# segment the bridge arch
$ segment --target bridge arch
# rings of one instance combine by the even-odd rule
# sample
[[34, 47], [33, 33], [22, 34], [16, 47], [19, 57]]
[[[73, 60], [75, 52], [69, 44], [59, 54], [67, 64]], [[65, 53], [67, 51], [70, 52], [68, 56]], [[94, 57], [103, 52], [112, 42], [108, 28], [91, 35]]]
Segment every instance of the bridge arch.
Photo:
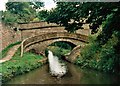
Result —
[[68, 42], [69, 42], [75, 45], [75, 46], [79, 45], [83, 45], [87, 43], [89, 41], [87, 39], [88, 37], [84, 35], [74, 33], [62, 32], [52, 32], [54, 33], [49, 33], [36, 36], [28, 38], [24, 40], [23, 41], [21, 44], [21, 57], [23, 54], [23, 52], [26, 52], [32, 49], [36, 49], [37, 51], [42, 52], [44, 53], [45, 49], [51, 44], [55, 42], [61, 41]]

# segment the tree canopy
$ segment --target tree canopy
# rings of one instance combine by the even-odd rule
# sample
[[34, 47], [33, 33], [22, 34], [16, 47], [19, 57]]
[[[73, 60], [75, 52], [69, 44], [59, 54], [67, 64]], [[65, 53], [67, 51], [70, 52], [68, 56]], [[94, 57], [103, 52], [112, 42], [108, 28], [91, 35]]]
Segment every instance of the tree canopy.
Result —
[[82, 3], [78, 2], [57, 2], [57, 7], [55, 9], [50, 12], [50, 16], [47, 19], [48, 22], [53, 22], [59, 24], [63, 26], [65, 26], [68, 31], [72, 32], [80, 28], [81, 28], [81, 26], [85, 23], [89, 23], [90, 25], [90, 30], [91, 28], [93, 33], [97, 32], [98, 28], [102, 23], [104, 21], [105, 21], [108, 16], [108, 15], [113, 14], [117, 12], [118, 12], [119, 5], [120, 3], [115, 3], [107, 2], [109, 3], [93, 2], [95, 3], [85, 2]]
[[49, 15], [49, 11], [47, 10], [42, 10], [37, 13], [39, 14], [37, 14], [39, 19], [43, 21], [47, 21], [46, 20]]
[[42, 2], [8, 2], [7, 1], [6, 6], [7, 11], [5, 11], [3, 17], [4, 15], [3, 20], [5, 23], [10, 25], [16, 23], [29, 23], [29, 22], [34, 20], [36, 18], [37, 14], [36, 13], [37, 9], [39, 9], [44, 6], [44, 3]]

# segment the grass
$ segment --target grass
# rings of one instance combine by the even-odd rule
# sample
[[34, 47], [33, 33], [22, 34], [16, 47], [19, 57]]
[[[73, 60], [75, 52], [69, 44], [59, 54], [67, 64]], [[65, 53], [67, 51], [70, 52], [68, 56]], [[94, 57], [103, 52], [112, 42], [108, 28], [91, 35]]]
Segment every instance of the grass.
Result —
[[10, 50], [9, 49], [16, 45], [20, 44], [22, 42], [17, 42], [12, 44], [11, 44], [4, 49], [0, 52], [1, 58], [3, 58], [8, 54], [6, 53]]
[[41, 66], [43, 64], [39, 61], [44, 57], [38, 55], [32, 54], [34, 53], [30, 53], [28, 52], [23, 54], [23, 57], [20, 57], [20, 49], [19, 49], [10, 61], [8, 61], [2, 64], [2, 68], [0, 68], [0, 73], [2, 73], [2, 81], [3, 83], [10, 80], [14, 77], [18, 75], [20, 75], [28, 72]]

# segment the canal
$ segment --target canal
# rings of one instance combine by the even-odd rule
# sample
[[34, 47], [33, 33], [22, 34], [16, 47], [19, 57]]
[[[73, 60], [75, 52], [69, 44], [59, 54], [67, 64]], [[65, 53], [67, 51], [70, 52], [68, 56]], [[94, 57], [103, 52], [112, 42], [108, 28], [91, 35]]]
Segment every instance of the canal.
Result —
[[63, 77], [60, 79], [56, 79], [58, 78], [52, 77], [49, 73], [49, 69], [48, 71], [49, 67], [48, 64], [45, 65], [40, 68], [37, 69], [26, 74], [21, 75], [14, 78], [10, 81], [9, 81], [4, 84], [117, 84], [118, 82], [118, 76], [116, 75], [111, 74], [107, 74], [102, 72], [97, 71], [88, 69], [82, 69], [79, 67], [75, 65], [68, 63], [67, 62], [68, 70], [69, 70], [67, 74]]

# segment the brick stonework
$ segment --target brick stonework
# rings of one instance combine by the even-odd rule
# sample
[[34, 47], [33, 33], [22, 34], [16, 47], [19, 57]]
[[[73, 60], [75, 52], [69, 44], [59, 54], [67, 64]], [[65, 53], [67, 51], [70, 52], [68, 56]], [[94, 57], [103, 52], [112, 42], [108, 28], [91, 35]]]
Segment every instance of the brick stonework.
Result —
[[21, 49], [21, 55], [22, 57], [24, 50], [25, 52], [30, 50], [33, 49], [36, 51], [41, 52], [43, 52], [44, 54], [45, 49], [51, 44], [58, 41], [64, 41], [69, 42], [75, 45], [83, 45], [87, 43], [88, 41], [88, 36], [75, 33], [61, 32], [51, 32], [53, 33], [48, 33], [35, 36], [28, 38], [23, 41], [22, 40]]
[[[0, 32], [2, 35], [2, 37], [0, 37], [0, 40], [2, 40], [2, 47], [0, 51], [10, 44], [13, 43], [18, 42], [16, 41], [21, 41], [29, 37], [33, 37], [34, 36], [48, 33], [55, 32], [68, 32], [63, 28], [65, 27], [61, 27], [53, 23], [48, 24], [47, 22], [39, 22], [35, 23], [23, 24], [18, 24], [17, 27], [18, 28], [22, 29], [19, 31], [15, 31], [9, 27], [5, 26], [5, 25], [0, 23]], [[88, 29], [88, 24], [87, 24], [82, 27], [86, 28], [81, 30], [82, 29], [80, 29], [76, 31], [76, 33], [86, 35], [90, 35], [90, 31], [91, 32], [89, 28]], [[36, 28], [37, 29], [32, 29], [32, 28]], [[52, 26], [54, 27], [51, 27]]]
[[2, 49], [0, 51], [9, 45], [16, 42], [21, 41], [21, 34], [18, 30], [17, 32], [13, 30], [9, 27], [5, 26], [5, 25], [0, 23], [0, 32], [2, 35], [0, 38], [1, 41], [2, 39]]

